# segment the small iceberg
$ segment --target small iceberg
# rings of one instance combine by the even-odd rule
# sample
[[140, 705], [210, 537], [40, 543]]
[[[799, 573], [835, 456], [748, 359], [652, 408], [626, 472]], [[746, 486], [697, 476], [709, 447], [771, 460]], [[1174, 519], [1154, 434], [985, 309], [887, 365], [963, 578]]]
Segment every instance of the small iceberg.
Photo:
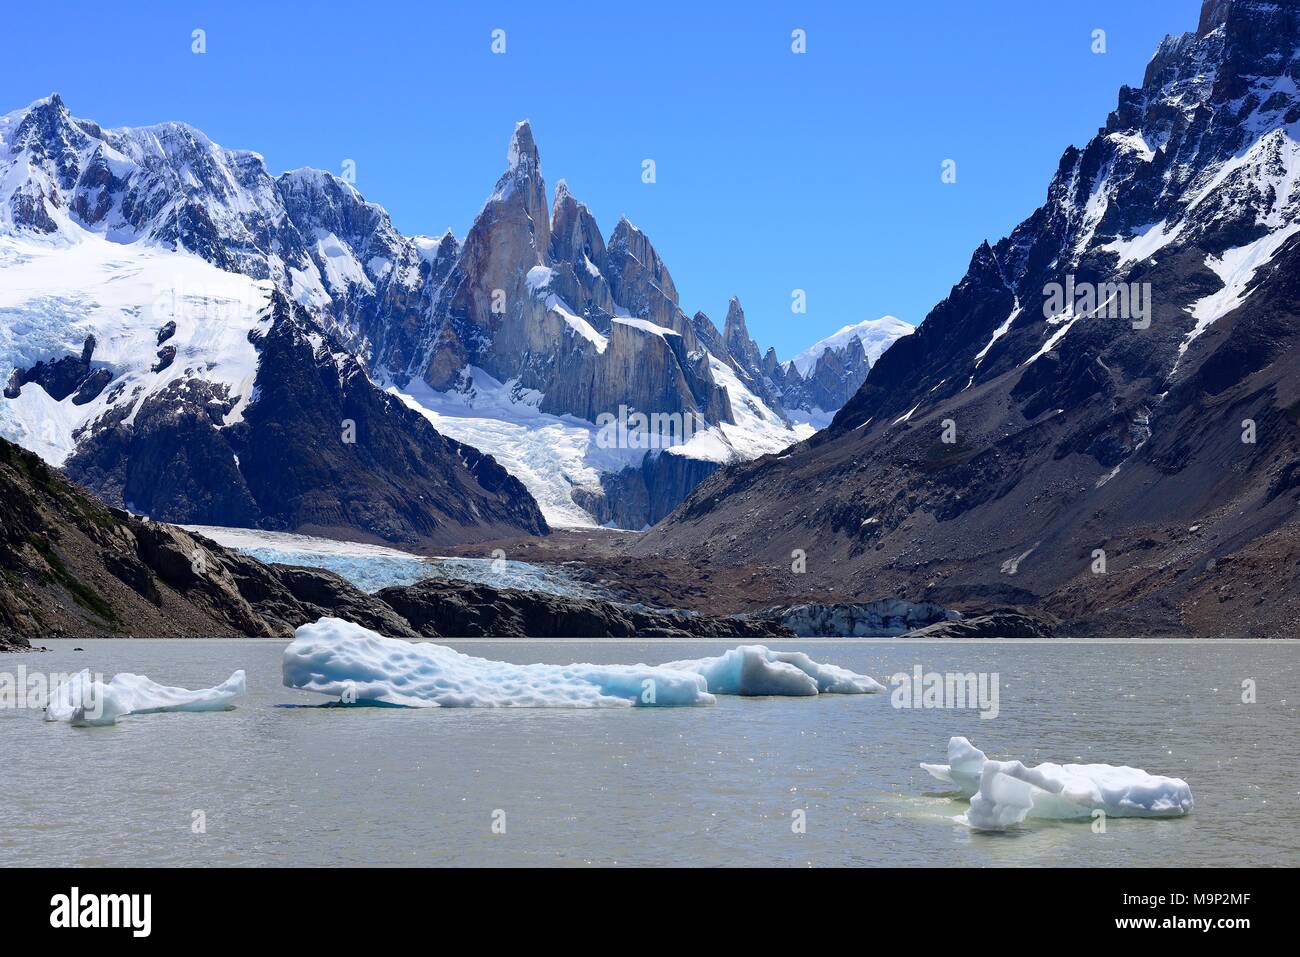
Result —
[[940, 781], [956, 786], [970, 801], [969, 811], [957, 819], [976, 830], [1000, 831], [1029, 817], [1045, 819], [1091, 818], [1098, 810], [1107, 816], [1160, 818], [1183, 816], [1191, 812], [1194, 803], [1189, 785], [1182, 779], [1152, 775], [1140, 769], [1102, 764], [1083, 765], [1043, 763], [1029, 768], [1019, 761], [993, 761], [963, 737], [951, 737], [948, 746], [948, 764], [920, 764], [923, 769]]
[[804, 652], [778, 652], [761, 645], [739, 646], [716, 657], [670, 662], [661, 667], [700, 674], [705, 677], [710, 692], [714, 694], [749, 696], [809, 696], [821, 693], [846, 694], [865, 694], [881, 692], [886, 688], [871, 677], [857, 674], [836, 666], [815, 662]]
[[817, 663], [801, 652], [774, 652], [761, 645], [741, 646], [716, 657], [671, 662], [663, 665], [532, 664], [520, 665], [470, 656], [441, 645], [387, 638], [361, 626], [336, 618], [326, 618], [300, 627], [283, 653], [283, 682], [286, 687], [337, 696], [345, 703], [427, 707], [673, 707], [714, 704], [716, 694], [806, 696], [822, 693], [863, 694], [886, 690], [873, 679], [835, 666]]
[[105, 683], [92, 677], [88, 669], [72, 676], [53, 690], [44, 715], [47, 721], [63, 721], [79, 726], [105, 726], [115, 724], [119, 718], [129, 715], [169, 712], [202, 712], [231, 710], [234, 699], [246, 693], [245, 671], [235, 671], [225, 682], [212, 688], [193, 690], [159, 685], [145, 676], [128, 673], [117, 674], [111, 681]]
[[283, 682], [286, 687], [332, 695], [348, 703], [392, 705], [421, 708], [448, 707], [672, 707], [714, 704], [703, 675], [647, 665], [547, 664], [519, 665], [465, 655], [445, 646], [392, 639], [352, 623], [328, 617], [298, 628], [283, 656]]

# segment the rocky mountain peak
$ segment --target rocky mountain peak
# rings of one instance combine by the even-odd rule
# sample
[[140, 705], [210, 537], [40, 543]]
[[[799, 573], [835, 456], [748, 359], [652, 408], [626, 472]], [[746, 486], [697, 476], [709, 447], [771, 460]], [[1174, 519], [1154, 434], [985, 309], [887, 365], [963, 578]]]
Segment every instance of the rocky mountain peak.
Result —
[[540, 176], [540, 161], [538, 151], [529, 120], [525, 119], [517, 122], [513, 135], [509, 144], [507, 156], [508, 171], [529, 176]]
[[[621, 299], [620, 291], [628, 282], [647, 283], [654, 286], [675, 308], [679, 302], [678, 294], [667, 267], [644, 232], [637, 227], [625, 216], [621, 216], [609, 238], [608, 249], [612, 256], [616, 256], [620, 262], [618, 277], [622, 282], [611, 281], [616, 297]], [[675, 324], [660, 322], [674, 329]]]
[[750, 336], [746, 327], [743, 309], [738, 297], [732, 297], [729, 302], [724, 328], [724, 338], [729, 351], [748, 371], [758, 372], [761, 366], [761, 356], [757, 345]]
[[550, 219], [539, 154], [529, 121], [524, 120], [517, 123], [508, 148], [507, 157], [507, 168], [498, 181], [489, 203], [518, 203], [530, 217], [537, 240], [536, 249], [545, 250], [549, 240]]

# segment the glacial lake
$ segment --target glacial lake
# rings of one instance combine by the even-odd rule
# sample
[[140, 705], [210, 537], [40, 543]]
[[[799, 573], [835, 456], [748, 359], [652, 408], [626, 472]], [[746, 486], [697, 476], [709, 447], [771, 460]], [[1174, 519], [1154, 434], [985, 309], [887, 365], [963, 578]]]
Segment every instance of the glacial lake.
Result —
[[[44, 641], [50, 652], [0, 656], [0, 670], [139, 672], [166, 684], [197, 688], [216, 684], [240, 667], [247, 671], [249, 695], [230, 713], [135, 715], [108, 729], [45, 723], [40, 711], [0, 709], [4, 815], [0, 838], [0, 865], [559, 865], [1300, 866], [1300, 771], [1294, 749], [1300, 718], [1300, 645], [1256, 642], [932, 643], [807, 639], [778, 645], [879, 678], [911, 670], [999, 673], [999, 715], [986, 721], [975, 711], [897, 710], [887, 695], [746, 699], [722, 696], [713, 708], [546, 710], [317, 708], [324, 698], [280, 685], [281, 641]], [[1196, 803], [1191, 816], [1172, 820], [1110, 819], [1103, 834], [1088, 823], [1028, 821], [1001, 834], [976, 833], [952, 820], [966, 808], [916, 765], [943, 761], [951, 735], [964, 735], [994, 758], [1126, 764], [1189, 781]], [[727, 642], [513, 640], [446, 643], [470, 654], [519, 662], [658, 662], [718, 654]], [[1242, 681], [1255, 680], [1257, 703], [1242, 704]], [[791, 829], [797, 809], [805, 813], [805, 833]]]

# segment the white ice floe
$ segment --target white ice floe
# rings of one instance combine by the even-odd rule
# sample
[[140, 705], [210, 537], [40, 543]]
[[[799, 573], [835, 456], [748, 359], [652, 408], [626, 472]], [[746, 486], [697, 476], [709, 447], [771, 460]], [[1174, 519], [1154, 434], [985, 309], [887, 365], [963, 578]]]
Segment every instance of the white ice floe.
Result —
[[159, 685], [145, 676], [128, 673], [117, 674], [108, 684], [93, 678], [88, 670], [83, 670], [55, 688], [46, 709], [46, 720], [68, 722], [75, 725], [99, 726], [115, 724], [118, 719], [127, 715], [166, 712], [201, 712], [229, 710], [234, 707], [233, 700], [246, 692], [245, 671], [235, 671], [224, 683], [211, 688], [195, 690]]
[[387, 638], [358, 625], [335, 618], [325, 618], [300, 628], [282, 656], [284, 686], [336, 696], [346, 702], [418, 707], [597, 707], [610, 706], [669, 707], [714, 704], [714, 694], [806, 696], [821, 693], [862, 694], [886, 690], [872, 678], [811, 660], [806, 654], [775, 652], [758, 645], [737, 647], [717, 657], [673, 662], [664, 665], [518, 664], [473, 657], [440, 645]]
[[396, 705], [407, 707], [667, 707], [713, 704], [714, 700], [702, 675], [646, 665], [550, 664], [521, 665], [469, 656], [442, 645], [394, 640], [338, 618], [323, 618], [313, 624], [301, 626], [283, 656], [283, 683], [287, 687], [333, 695], [347, 702]]
[[669, 662], [661, 667], [704, 675], [709, 691], [714, 694], [750, 696], [807, 696], [822, 693], [851, 694], [865, 694], [885, 691], [884, 687], [869, 676], [860, 675], [836, 666], [815, 662], [804, 652], [777, 652], [760, 645], [748, 645], [732, 649], [717, 657]]
[[948, 746], [948, 764], [921, 764], [922, 768], [938, 780], [955, 785], [970, 802], [969, 811], [958, 820], [977, 830], [1002, 830], [1029, 817], [1048, 819], [1090, 818], [1099, 811], [1110, 817], [1179, 817], [1190, 813], [1194, 803], [1189, 785], [1182, 779], [1152, 775], [1141, 769], [1103, 764], [1063, 765], [1044, 763], [1029, 768], [1019, 761], [992, 761], [963, 737], [952, 737]]

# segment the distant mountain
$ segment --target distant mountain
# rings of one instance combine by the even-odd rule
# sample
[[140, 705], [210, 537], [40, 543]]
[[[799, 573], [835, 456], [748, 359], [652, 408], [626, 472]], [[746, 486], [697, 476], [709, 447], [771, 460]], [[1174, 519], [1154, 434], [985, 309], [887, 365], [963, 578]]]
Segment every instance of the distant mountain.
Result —
[[826, 421], [854, 395], [865, 380], [869, 369], [896, 340], [914, 332], [915, 328], [891, 315], [846, 326], [800, 353], [776, 371], [785, 407], [825, 416]]
[[1196, 31], [1164, 39], [1147, 68], [1141, 88], [1122, 88], [1117, 108], [1086, 147], [1066, 149], [1041, 207], [1003, 240], [977, 248], [965, 276], [917, 329], [884, 353], [827, 431], [783, 454], [727, 469], [704, 484], [637, 548], [789, 564], [792, 549], [805, 549], [808, 573], [824, 586], [917, 598], [1015, 603], [1047, 609], [1078, 633], [1136, 636], [1157, 633], [1293, 637], [1298, 606], [1300, 467], [1300, 9], [1297, 1], [1207, 0]]
[[[385, 212], [340, 177], [306, 168], [272, 177], [256, 153], [224, 149], [181, 122], [113, 131], [73, 117], [57, 94], [0, 119], [0, 356], [12, 369], [0, 409], [0, 433], [38, 452], [110, 498], [174, 521], [352, 529], [394, 540], [471, 538], [562, 524], [608, 523], [639, 528], [667, 514], [694, 485], [720, 466], [781, 449], [813, 432], [805, 417], [785, 414], [785, 373], [771, 351], [761, 358], [734, 300], [722, 335], [704, 314], [684, 315], [669, 271], [645, 234], [623, 218], [606, 239], [591, 213], [560, 181], [549, 205], [531, 127], [521, 122], [511, 138], [506, 168], [465, 239], [403, 237]], [[493, 456], [527, 491], [490, 477], [480, 463], [442, 489], [472, 489], [464, 507], [411, 478], [410, 441], [392, 438], [377, 473], [393, 484], [375, 509], [304, 486], [292, 503], [289, 490], [249, 472], [262, 425], [279, 419], [265, 384], [295, 377], [307, 388], [295, 408], [316, 411], [310, 442], [283, 445], [304, 456], [324, 447], [321, 432], [348, 402], [320, 392], [332, 381], [352, 383], [354, 399], [379, 386], [398, 402], [392, 425], [419, 446], [431, 432], [404, 412], [422, 417], [442, 434]], [[692, 431], [661, 449], [601, 441], [599, 422], [639, 415], [689, 421]], [[787, 393], [804, 407], [833, 412], [861, 360]], [[283, 341], [308, 342], [323, 366], [310, 376], [267, 367], [265, 346]], [[285, 459], [290, 472], [370, 492], [372, 477]], [[208, 436], [200, 468], [170, 468], [195, 427]], [[402, 486], [410, 485], [410, 502], [398, 504]]]
[[915, 331], [914, 327], [892, 316], [885, 316], [878, 319], [870, 319], [851, 325], [846, 325], [831, 335], [817, 342], [794, 357], [786, 366], [793, 365], [802, 375], [807, 376], [825, 352], [842, 353], [856, 340], [872, 365], [894, 341]]

